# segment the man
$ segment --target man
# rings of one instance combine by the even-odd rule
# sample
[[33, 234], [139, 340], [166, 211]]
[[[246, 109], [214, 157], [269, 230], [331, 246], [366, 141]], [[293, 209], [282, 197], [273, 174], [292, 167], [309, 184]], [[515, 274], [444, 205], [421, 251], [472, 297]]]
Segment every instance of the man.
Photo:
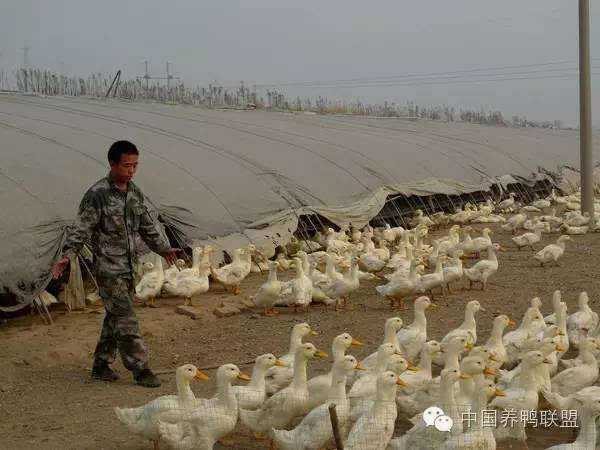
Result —
[[147, 351], [139, 331], [138, 321], [133, 308], [134, 280], [134, 269], [136, 262], [136, 232], [152, 250], [165, 258], [170, 265], [175, 262], [177, 249], [171, 248], [144, 205], [144, 196], [140, 189], [131, 181], [137, 169], [139, 153], [135, 145], [127, 141], [117, 141], [108, 150], [110, 173], [91, 187], [82, 198], [75, 224], [67, 237], [62, 257], [53, 267], [53, 278], [58, 278], [69, 263], [69, 259], [75, 257], [86, 242], [91, 242], [96, 256], [96, 278], [106, 313], [100, 337], [95, 351], [92, 378], [111, 382], [119, 379], [119, 375], [111, 369], [118, 349], [125, 367], [132, 371], [137, 384], [147, 387], [158, 387], [161, 383], [149, 368]]

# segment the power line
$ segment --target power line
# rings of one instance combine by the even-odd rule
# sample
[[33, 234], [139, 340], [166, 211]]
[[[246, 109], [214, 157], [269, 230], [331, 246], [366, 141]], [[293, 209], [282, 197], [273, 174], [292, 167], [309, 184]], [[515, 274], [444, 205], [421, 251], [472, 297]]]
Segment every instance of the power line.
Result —
[[[392, 81], [383, 83], [367, 83], [345, 84], [318, 85], [314, 86], [301, 86], [314, 89], [333, 88], [354, 88], [377, 87], [391, 87], [438, 85], [458, 84], [462, 83], [483, 82], [497, 82], [504, 81], [527, 80], [554, 79], [565, 79], [577, 77], [578, 73], [574, 72], [570, 74], [566, 73], [553, 75], [530, 76], [516, 77], [503, 77], [506, 75], [523, 75], [528, 73], [526, 72], [521, 73], [517, 72], [516, 73], [494, 74], [490, 74], [485, 77], [474, 78], [450, 77], [455, 79], [421, 79], [400, 81], [396, 82]], [[594, 67], [594, 69], [600, 69], [600, 67]], [[600, 73], [592, 73], [596, 75]]]
[[[398, 83], [378, 84], [368, 84], [346, 85], [341, 86], [337, 85], [329, 86], [320, 86], [316, 88], [336, 88], [340, 89], [345, 88], [358, 88], [381, 87], [416, 87], [421, 86], [444, 85], [471, 83], [500, 82], [507, 81], [530, 80], [557, 79], [564, 79], [564, 80], [576, 78], [578, 74], [560, 74], [558, 75], [523, 77], [497, 78], [465, 79], [461, 80], [443, 81], [419, 82]], [[600, 75], [600, 72], [596, 72], [591, 75]]]
[[[364, 77], [347, 79], [327, 80], [305, 81], [294, 82], [272, 83], [255, 84], [256, 88], [295, 86], [306, 86], [310, 87], [317, 86], [321, 84], [325, 84], [329, 85], [334, 84], [365, 82], [413, 78], [418, 78], [450, 75], [493, 71], [515, 69], [522, 69], [536, 67], [543, 67], [555, 65], [560, 65], [577, 63], [577, 61], [571, 60], [564, 60], [562, 61], [552, 61], [541, 63], [514, 65], [497, 66], [484, 68], [476, 68], [451, 71], [423, 73], [417, 74], [407, 74], [386, 76], [368, 77]], [[593, 60], [600, 60], [600, 58], [593, 58]]]

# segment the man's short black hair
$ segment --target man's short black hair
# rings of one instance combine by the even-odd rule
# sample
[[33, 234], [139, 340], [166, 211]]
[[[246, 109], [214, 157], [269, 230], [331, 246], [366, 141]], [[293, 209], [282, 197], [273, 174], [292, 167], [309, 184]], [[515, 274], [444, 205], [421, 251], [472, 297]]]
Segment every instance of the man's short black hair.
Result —
[[139, 152], [135, 145], [129, 141], [122, 140], [116, 142], [112, 144], [108, 152], [108, 158], [109, 162], [119, 163], [121, 159], [121, 155], [126, 154], [139, 155]]

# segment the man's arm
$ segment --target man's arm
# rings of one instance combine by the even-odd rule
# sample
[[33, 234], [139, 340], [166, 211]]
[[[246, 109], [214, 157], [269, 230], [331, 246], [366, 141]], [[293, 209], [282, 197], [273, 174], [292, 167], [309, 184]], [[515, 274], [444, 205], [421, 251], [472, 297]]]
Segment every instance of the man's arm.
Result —
[[141, 237], [152, 251], [166, 258], [168, 263], [170, 264], [174, 263], [176, 256], [175, 254], [178, 249], [173, 249], [168, 241], [159, 230], [159, 224], [155, 223], [146, 206], [143, 205], [144, 212], [140, 217], [140, 225], [138, 231]]
[[95, 228], [99, 222], [101, 213], [101, 206], [97, 196], [93, 191], [88, 191], [85, 195], [80, 204], [76, 220], [73, 226], [69, 231], [63, 251], [62, 258], [57, 261], [52, 269], [53, 277], [58, 278], [67, 266], [69, 259], [78, 255], [84, 244], [90, 240]]

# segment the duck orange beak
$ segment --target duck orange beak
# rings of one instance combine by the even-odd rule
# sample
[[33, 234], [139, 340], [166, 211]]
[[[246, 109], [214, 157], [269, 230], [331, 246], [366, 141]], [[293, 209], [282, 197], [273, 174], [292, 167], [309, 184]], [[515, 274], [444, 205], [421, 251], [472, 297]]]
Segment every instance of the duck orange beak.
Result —
[[515, 326], [516, 324], [516, 322], [511, 319], [509, 319], [509, 323], [508, 321], [509, 326]]
[[355, 370], [359, 370], [366, 371], [367, 369], [359, 363], [359, 364], [356, 365]]
[[495, 390], [495, 395], [501, 397], [506, 397], [506, 393], [503, 391], [497, 388]]
[[429, 307], [434, 308], [434, 309], [439, 307], [438, 306], [438, 305], [434, 303], [430, 303]]
[[420, 370], [419, 368], [409, 363], [406, 370], [412, 371], [415, 372]]
[[311, 330], [310, 334], [314, 336], [320, 335], [319, 334], [317, 331]]
[[240, 372], [240, 373], [237, 377], [237, 379], [244, 381], [250, 381], [251, 379], [248, 375], [242, 372]]
[[487, 367], [486, 366], [483, 372], [483, 373], [487, 375], [494, 376], [494, 378], [497, 374], [495, 370], [491, 368]]
[[209, 379], [209, 377], [207, 375], [200, 371], [197, 371], [195, 378], [204, 381], [208, 381]]
[[397, 385], [401, 386], [405, 386], [408, 384], [404, 382], [404, 381], [399, 378], [396, 383]]
[[362, 342], [358, 340], [353, 338], [351, 342], [351, 345], [358, 346], [363, 346], [364, 344]]
[[287, 367], [287, 364], [284, 362], [278, 359], [277, 361], [276, 359], [275, 366], [280, 367]]
[[325, 359], [328, 357], [328, 354], [322, 351], [318, 351], [313, 355], [318, 358]]
[[472, 350], [473, 348], [473, 344], [471, 343], [467, 343], [466, 342], [465, 347], [468, 350]]
[[563, 347], [559, 345], [558, 344], [555, 348], [556, 351], [561, 352], [566, 352], [566, 349]]

